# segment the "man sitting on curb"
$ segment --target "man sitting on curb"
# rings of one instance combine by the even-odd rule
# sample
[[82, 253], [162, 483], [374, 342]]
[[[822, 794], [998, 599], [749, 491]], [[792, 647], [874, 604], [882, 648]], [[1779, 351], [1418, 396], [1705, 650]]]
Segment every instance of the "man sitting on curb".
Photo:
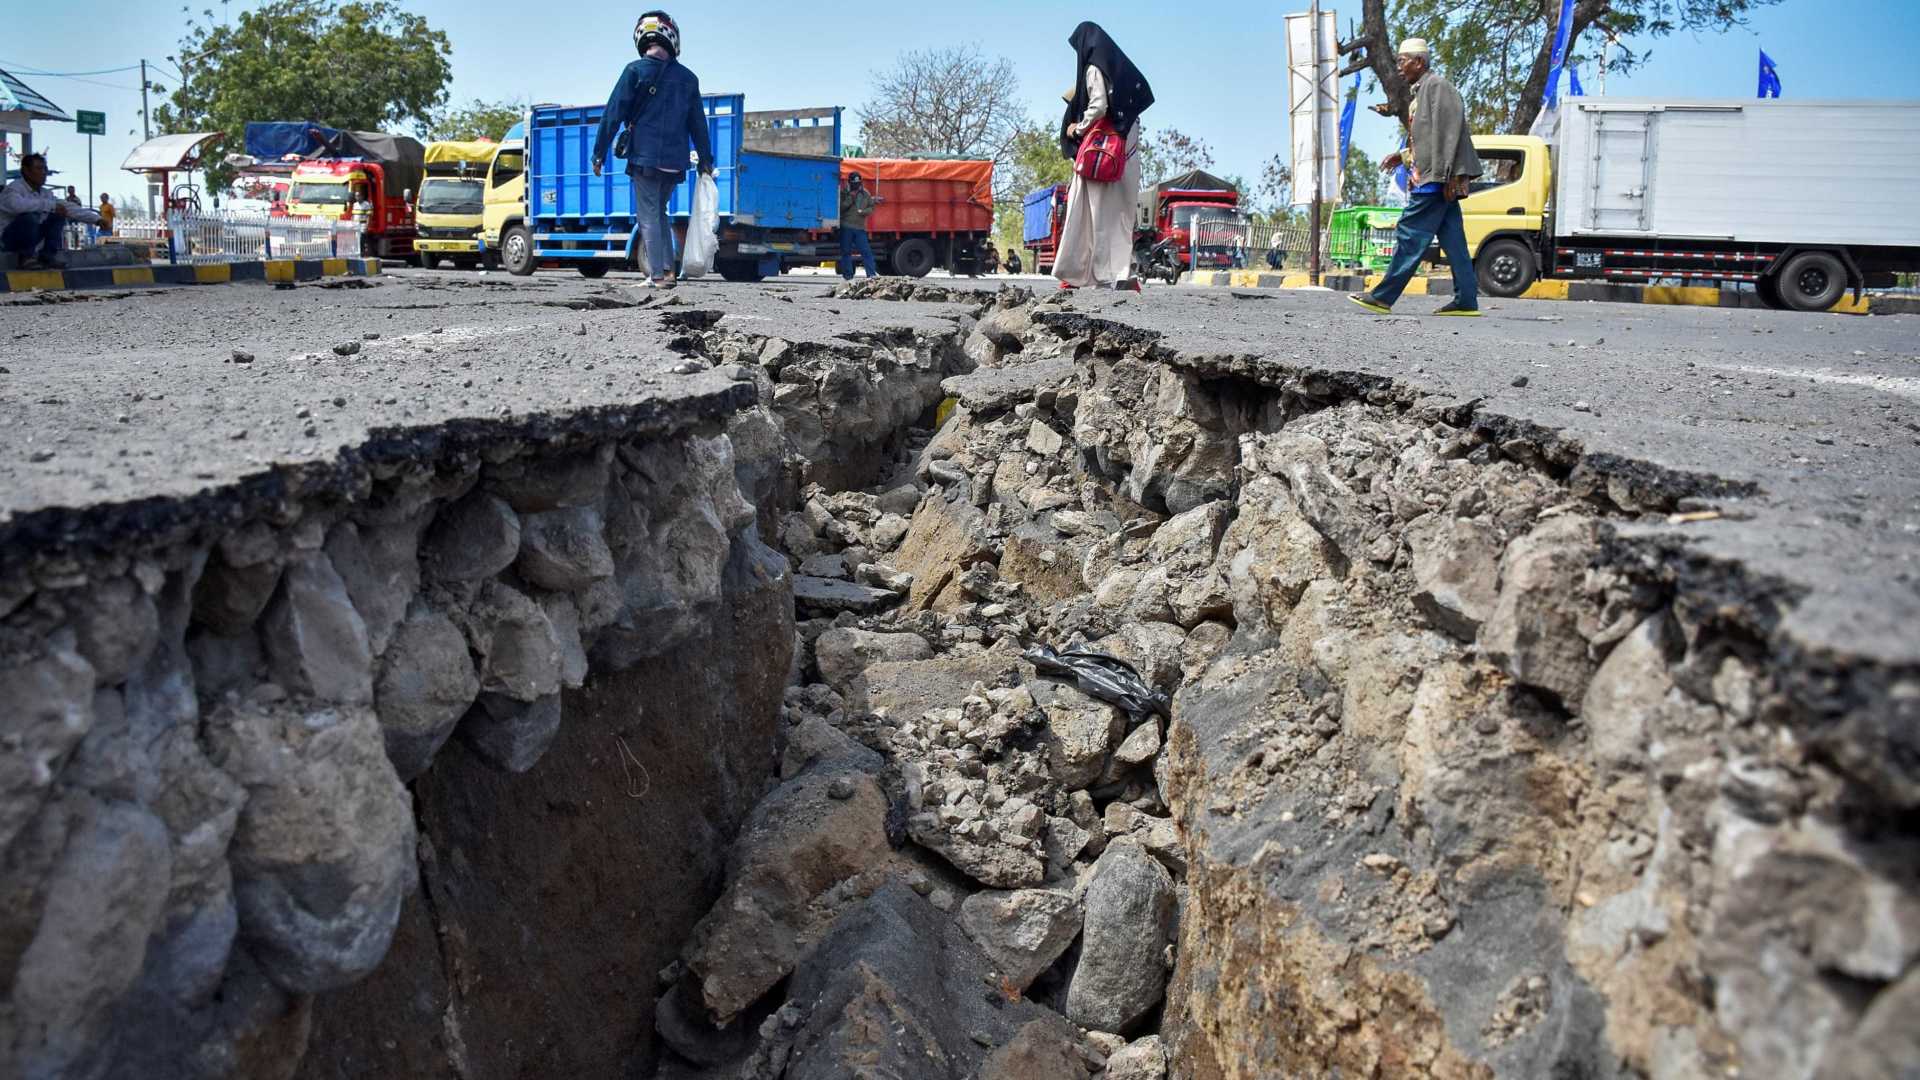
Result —
[[1396, 66], [1415, 90], [1410, 108], [1409, 147], [1405, 152], [1392, 154], [1380, 163], [1385, 171], [1397, 168], [1404, 158], [1411, 169], [1412, 193], [1396, 228], [1396, 248], [1384, 279], [1371, 290], [1349, 297], [1355, 304], [1379, 314], [1388, 314], [1419, 267], [1430, 242], [1437, 236], [1453, 273], [1454, 297], [1433, 314], [1447, 316], [1479, 316], [1476, 275], [1467, 243], [1459, 200], [1467, 196], [1471, 182], [1484, 171], [1474, 148], [1461, 97], [1446, 79], [1430, 70], [1430, 46], [1422, 39], [1407, 39], [1399, 50]]
[[22, 269], [58, 267], [63, 264], [62, 250], [65, 227], [70, 220], [94, 223], [98, 216], [88, 208], [64, 200], [46, 187], [48, 168], [43, 154], [27, 154], [21, 161], [21, 176], [0, 191], [0, 249], [19, 256]]

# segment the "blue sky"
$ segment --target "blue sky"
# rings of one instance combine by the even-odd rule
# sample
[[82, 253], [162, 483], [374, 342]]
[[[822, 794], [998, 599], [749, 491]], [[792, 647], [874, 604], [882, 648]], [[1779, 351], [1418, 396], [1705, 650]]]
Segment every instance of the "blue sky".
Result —
[[[1066, 37], [1080, 18], [1097, 17], [1148, 75], [1159, 102], [1145, 117], [1150, 127], [1174, 126], [1211, 144], [1219, 171], [1257, 177], [1260, 163], [1287, 145], [1282, 16], [1305, 1], [1227, 0], [1184, 7], [1130, 0], [1098, 6], [1026, 0], [976, 0], [963, 4], [812, 3], [732, 0], [726, 3], [667, 5], [684, 27], [685, 60], [709, 91], [743, 91], [750, 109], [862, 104], [873, 72], [889, 65], [901, 50], [970, 42], [1013, 60], [1035, 116], [1054, 121], [1072, 68]], [[1920, 99], [1920, 0], [1787, 0], [1754, 16], [1751, 29], [1720, 35], [1675, 35], [1653, 43], [1652, 62], [1629, 78], [1610, 76], [1609, 91], [1616, 96], [1750, 97], [1754, 92], [1757, 48], [1765, 47], [1778, 64], [1788, 97]], [[518, 97], [569, 104], [603, 100], [618, 70], [633, 56], [629, 32], [641, 5], [593, 3], [548, 5], [502, 0], [404, 0], [453, 40], [454, 99]], [[110, 134], [95, 141], [95, 187], [120, 194], [139, 187], [118, 165], [138, 141], [138, 72], [93, 74], [74, 79], [27, 74], [27, 70], [89, 72], [163, 59], [176, 47], [182, 18], [178, 4], [151, 0], [60, 0], [54, 3], [13, 3], [0, 44], [0, 63], [64, 108], [105, 110]], [[37, 124], [36, 140], [68, 183], [86, 186], [86, 140], [66, 125]], [[1357, 143], [1377, 155], [1394, 136], [1390, 124], [1362, 111]], [[1344, 26], [1360, 0], [1331, 1]], [[547, 13], [561, 8], [576, 12], [556, 20]], [[1595, 90], [1590, 66], [1582, 79]]]

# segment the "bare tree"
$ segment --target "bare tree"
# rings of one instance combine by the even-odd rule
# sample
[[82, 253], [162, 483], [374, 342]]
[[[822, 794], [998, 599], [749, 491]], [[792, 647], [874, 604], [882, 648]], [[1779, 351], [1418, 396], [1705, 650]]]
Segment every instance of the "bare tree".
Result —
[[1140, 151], [1143, 181], [1150, 185], [1173, 176], [1193, 170], [1204, 170], [1214, 168], [1213, 149], [1204, 140], [1193, 137], [1173, 128], [1166, 128], [1141, 141]]
[[862, 147], [870, 155], [883, 156], [925, 153], [983, 158], [1006, 164], [1015, 136], [1028, 121], [1012, 62], [1002, 57], [988, 58], [976, 44], [942, 49], [906, 51], [893, 68], [874, 77], [871, 100], [859, 109]]

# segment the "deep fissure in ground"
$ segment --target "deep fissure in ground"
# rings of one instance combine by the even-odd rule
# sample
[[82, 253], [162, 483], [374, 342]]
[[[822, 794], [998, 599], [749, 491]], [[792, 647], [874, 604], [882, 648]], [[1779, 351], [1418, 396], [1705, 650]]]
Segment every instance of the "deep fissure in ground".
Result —
[[[898, 332], [822, 344], [733, 331], [720, 310], [664, 309], [688, 365], [732, 371], [754, 405], [665, 431], [490, 443], [371, 468], [366, 489], [132, 559], [66, 594], [47, 586], [8, 613], [8, 633], [49, 643], [12, 688], [80, 735], [35, 731], [53, 774], [7, 808], [9, 881], [25, 883], [7, 933], [16, 1057], [25, 1075], [842, 1077], [1699, 1076], [1890, 1076], [1912, 1049], [1898, 1023], [1919, 994], [1910, 830], [1885, 827], [1907, 767], [1836, 751], [1835, 725], [1898, 684], [1866, 675], [1851, 696], [1813, 697], [1819, 665], [1770, 646], [1775, 597], [1735, 573], [1623, 535], [1637, 517], [1736, 505], [1743, 489], [1584, 452], [1568, 440], [1382, 381], [1231, 356], [1191, 357], [1066, 301], [884, 282], [842, 290], [844, 302], [964, 302], [951, 332]], [[1171, 722], [1135, 717], [1034, 671], [1026, 646], [1083, 642], [1123, 658], [1174, 700]], [[94, 907], [73, 909], [62, 891], [102, 876], [62, 854], [82, 850], [114, 860]], [[77, 954], [88, 985], [76, 994], [53, 973]]]

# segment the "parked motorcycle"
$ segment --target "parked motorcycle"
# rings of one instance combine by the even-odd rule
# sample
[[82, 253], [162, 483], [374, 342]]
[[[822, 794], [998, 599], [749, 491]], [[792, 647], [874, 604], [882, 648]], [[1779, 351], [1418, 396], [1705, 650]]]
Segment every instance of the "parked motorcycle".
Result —
[[1135, 273], [1141, 280], [1163, 279], [1170, 284], [1177, 283], [1180, 271], [1176, 240], [1170, 237], [1154, 242], [1155, 233], [1142, 233], [1136, 240], [1134, 253]]

